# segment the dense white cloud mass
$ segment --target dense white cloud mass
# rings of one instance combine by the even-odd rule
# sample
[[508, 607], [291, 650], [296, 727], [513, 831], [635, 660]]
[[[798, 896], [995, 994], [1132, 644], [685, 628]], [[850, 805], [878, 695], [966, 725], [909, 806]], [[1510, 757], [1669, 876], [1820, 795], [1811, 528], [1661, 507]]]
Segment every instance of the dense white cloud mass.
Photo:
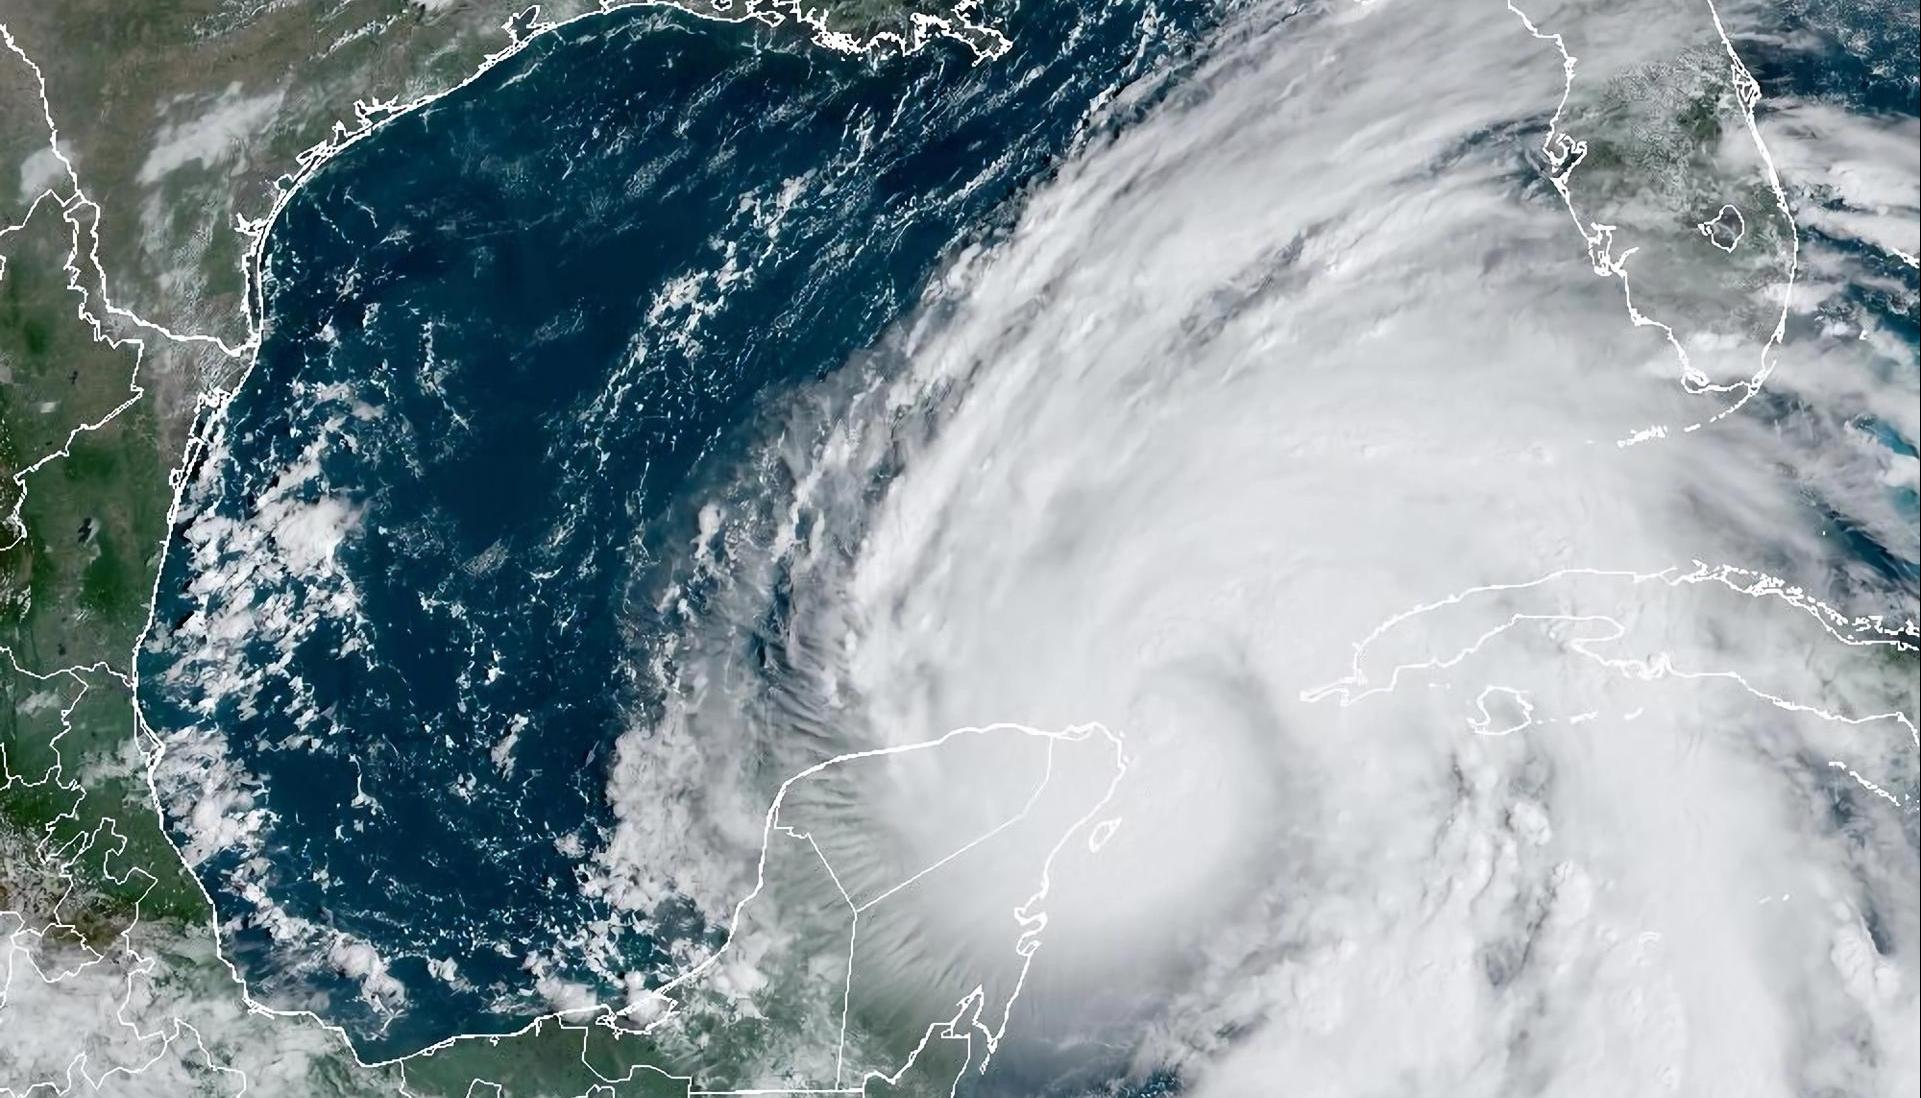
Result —
[[[1057, 729], [1098, 720], [1124, 737], [1128, 773], [1105, 810], [1121, 821], [1098, 851], [1075, 850], [1054, 873], [1042, 947], [986, 1080], [1007, 1093], [1035, 1093], [1093, 1064], [1178, 1069], [1196, 1094], [1911, 1094], [1918, 1080], [1912, 631], [1914, 595], [1863, 565], [1823, 515], [1842, 513], [1899, 559], [1917, 555], [1898, 462], [1851, 425], [1871, 413], [1913, 438], [1913, 383], [1862, 319], [1801, 323], [1827, 291], [1800, 278], [1796, 234], [1776, 200], [1761, 134], [1819, 126], [1816, 107], [1751, 129], [1708, 5], [1432, 4], [1384, 2], [1244, 15], [1192, 79], [1120, 136], [1092, 141], [1036, 194], [1007, 238], [963, 257], [885, 352], [769, 413], [775, 442], [702, 512], [692, 566], [658, 597], [685, 629], [653, 663], [671, 703], [628, 735], [612, 795], [622, 818], [595, 883], [645, 903], [672, 887], [718, 915], [749, 888], [767, 796], [784, 777], [838, 752], [911, 744], [993, 720]], [[938, 988], [1015, 943], [964, 905], [928, 902], [857, 971], [898, 988]], [[881, 863], [913, 848], [960, 791], [1007, 793], [999, 777], [959, 762], [920, 780], [941, 798], [901, 798], [894, 782], [847, 775], [839, 807]], [[908, 1010], [897, 991], [885, 1024], [853, 998], [850, 1041], [905, 1053], [954, 998]], [[1565, 71], [1554, 33], [1578, 64], [1559, 132], [1588, 145], [1564, 200], [1540, 173]], [[1696, 225], [1738, 207], [1746, 235], [1732, 253]], [[960, 896], [998, 880], [992, 867], [955, 868], [941, 886]], [[1440, 603], [1382, 635], [1363, 669], [1356, 646], [1409, 607]], [[1830, 185], [1860, 196], [1892, 183], [1839, 169]], [[1889, 616], [1883, 628], [1820, 611], [1812, 599]], [[1744, 381], [1766, 367], [1769, 388], [1733, 415]], [[1582, 234], [1611, 218], [1600, 273]], [[1811, 155], [1790, 139], [1782, 195]], [[1896, 229], [1861, 221], [1856, 236], [1890, 242]], [[1900, 137], [1841, 127], [1856, 146]]]
[[[528, 942], [525, 968], [548, 1007], [583, 1019], [619, 988], [625, 1020], [702, 1088], [940, 1094], [1076, 1098], [1170, 1076], [1193, 1098], [1912, 1095], [1921, 1085], [1921, 739], [1916, 738], [1917, 378], [1911, 324], [1920, 224], [1913, 121], [1865, 117], [1829, 100], [1763, 102], [1726, 31], [1767, 14], [1699, 0], [1334, 0], [1241, 6], [1195, 58], [1098, 104], [1075, 154], [1027, 193], [1006, 230], [955, 255], [913, 315], [836, 375], [766, 398], [755, 430], [716, 441], [675, 553], [634, 580], [632, 721], [614, 751], [608, 832], [583, 826], [552, 841], [611, 910], [562, 943]], [[0, 1021], [16, 1075], [125, 1094], [301, 1092], [342, 1064], [333, 1033], [269, 1016], [233, 993], [212, 944], [162, 931], [85, 951], [0, 911]], [[360, 625], [360, 597], [335, 552], [362, 513], [323, 492], [314, 451], [285, 469], [242, 524], [202, 518], [182, 531], [203, 572], [232, 563], [228, 612], [178, 621], [189, 670], [250, 710], [263, 696], [239, 649], [265, 639], [285, 662], [321, 623]], [[212, 724], [170, 737], [152, 776], [190, 866], [232, 855], [255, 926], [387, 1013], [418, 999], [377, 943], [283, 909], [261, 842], [272, 815]], [[142, 174], [218, 159], [266, 101], [233, 98], [156, 146]], [[487, 756], [504, 781], [522, 772], [519, 717]], [[301, 695], [300, 738], [318, 740], [335, 719]], [[426, 973], [453, 986], [466, 963], [432, 957]], [[636, 969], [631, 927], [662, 931]], [[468, 567], [510, 567], [498, 541]]]
[[144, 925], [97, 951], [58, 931], [50, 933], [23, 926], [15, 912], [0, 913], [0, 1031], [7, 1036], [3, 1095], [85, 1095], [89, 1098], [179, 1098], [184, 1095], [310, 1095], [340, 1054], [336, 1037], [317, 1027], [253, 1012], [236, 994], [208, 936], [184, 935]]

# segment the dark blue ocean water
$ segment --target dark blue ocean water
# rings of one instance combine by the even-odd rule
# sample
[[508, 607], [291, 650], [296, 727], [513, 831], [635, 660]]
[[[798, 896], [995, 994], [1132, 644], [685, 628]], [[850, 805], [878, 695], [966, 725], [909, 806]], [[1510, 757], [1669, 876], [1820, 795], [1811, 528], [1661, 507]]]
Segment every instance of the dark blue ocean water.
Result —
[[[707, 22], [658, 9], [594, 17], [547, 36], [474, 83], [351, 148], [308, 182], [270, 230], [261, 297], [266, 338], [191, 484], [163, 571], [155, 631], [139, 661], [145, 715], [162, 735], [214, 732], [269, 819], [256, 847], [227, 846], [198, 865], [253, 991], [278, 1005], [307, 1007], [346, 1027], [366, 1058], [399, 1055], [455, 1033], [506, 1027], [539, 1011], [526, 958], [547, 951], [558, 975], [590, 979], [558, 943], [609, 910], [580, 894], [568, 845], [605, 827], [607, 754], [636, 703], [624, 606], [633, 576], [666, 552], [658, 522], [759, 397], [833, 370], [913, 303], [944, 254], [1004, 221], [1010, 202], [1072, 142], [1092, 98], [1174, 54], [1210, 16], [1201, 5], [1044, 1], [1002, 13], [1015, 50], [989, 65], [942, 44], [909, 58], [848, 59], [787, 33]], [[336, 933], [375, 945], [405, 993], [370, 996], [324, 956]], [[325, 520], [356, 514], [329, 568], [260, 569], [251, 554], [293, 561]], [[257, 627], [208, 649], [205, 623], [237, 611]], [[648, 959], [648, 934], [616, 933], [630, 963]], [[268, 539], [252, 548], [217, 532], [251, 525]], [[185, 804], [170, 814], [183, 844], [195, 835]], [[277, 908], [246, 898], [250, 883], [268, 888]], [[429, 974], [429, 961], [455, 962], [452, 980]]]
[[[272, 226], [260, 299], [266, 334], [256, 364], [196, 470], [164, 565], [153, 635], [139, 662], [144, 716], [165, 737], [216, 736], [269, 817], [255, 845], [224, 846], [196, 867], [226, 925], [225, 940], [256, 994], [344, 1025], [366, 1058], [398, 1056], [455, 1033], [507, 1028], [541, 1010], [530, 955], [566, 979], [594, 982], [575, 940], [591, 921], [611, 918], [622, 967], [648, 967], [655, 937], [579, 889], [580, 858], [606, 826], [609, 749], [646, 701], [634, 663], [648, 648], [635, 578], [685, 548], [686, 500], [705, 474], [734, 460], [742, 425], [785, 388], [836, 370], [914, 303], [944, 255], [1003, 226], [1022, 192], [1074, 141], [1094, 97], [1183, 52], [1216, 12], [1207, 4], [1045, 0], [998, 12], [1016, 48], [985, 66], [955, 45], [882, 61], [844, 58], [777, 30], [715, 24], [659, 9], [594, 17], [547, 36], [465, 89], [394, 123], [324, 167]], [[1769, 94], [1836, 95], [1860, 109], [1913, 114], [1913, 80], [1821, 37], [1819, 50], [1742, 45]], [[371, 1000], [326, 947], [336, 934], [374, 945], [405, 993]], [[330, 568], [261, 569], [250, 555], [296, 560], [316, 536], [312, 515], [356, 514]], [[260, 628], [210, 646], [206, 624], [225, 615]], [[1905, 303], [1865, 301], [1906, 335], [1914, 325]], [[167, 802], [183, 846], [197, 836], [189, 802]], [[1808, 2], [1795, 17], [1812, 26], [1833, 5]], [[1876, 565], [1912, 583], [1912, 561]], [[211, 531], [260, 530], [260, 544]], [[341, 511], [302, 511], [325, 498]]]
[[[1827, 101], [1855, 114], [1884, 121], [1921, 116], [1921, 8], [1901, 0], [1789, 0], [1775, 15], [1775, 25], [1735, 38], [1736, 47], [1770, 102]], [[1901, 260], [1852, 238], [1828, 234], [1802, 217], [1803, 247], [1847, 256], [1873, 276], [1851, 280], [1812, 317], [1791, 318], [1791, 336], [1804, 332], [1811, 339], [1822, 321], [1853, 322], [1857, 316], [1869, 316], [1910, 351], [1903, 369], [1912, 370], [1921, 342], [1921, 314], [1914, 308], [1913, 273]], [[1897, 591], [1913, 592], [1921, 585], [1921, 563], [1884, 544], [1857, 520], [1823, 505], [1825, 532], [1847, 546], [1851, 555]], [[1864, 415], [1855, 424], [1892, 452], [1912, 457], [1915, 446], [1892, 425]], [[1921, 498], [1912, 487], [1890, 488], [1896, 510], [1912, 522], [1921, 525]], [[1796, 203], [1842, 209], [1846, 205], [1838, 196], [1795, 193]], [[1781, 394], [1766, 392], [1761, 408], [1782, 408]]]

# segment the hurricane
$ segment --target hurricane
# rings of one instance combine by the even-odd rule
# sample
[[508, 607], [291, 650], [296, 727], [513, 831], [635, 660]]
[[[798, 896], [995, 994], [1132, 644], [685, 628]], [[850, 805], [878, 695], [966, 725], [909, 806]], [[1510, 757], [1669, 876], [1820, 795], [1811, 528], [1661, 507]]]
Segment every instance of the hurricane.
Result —
[[[1057, 4], [1015, 18], [1007, 57], [817, 59], [787, 41], [660, 14], [610, 15], [328, 164], [272, 230], [261, 354], [183, 487], [142, 674], [167, 822], [212, 896], [252, 993], [343, 1026], [369, 1060], [556, 1010], [599, 1011], [692, 1064], [702, 1089], [904, 1087], [976, 1095], [1906, 1094], [1921, 1080], [1916, 707], [1916, 173], [1875, 152], [1915, 138], [1911, 9], [1906, 63], [1854, 58], [1823, 29], [1843, 8], [1715, 4], [1325, 2], [1192, 8]], [[729, 150], [697, 165], [683, 154], [696, 131]]]

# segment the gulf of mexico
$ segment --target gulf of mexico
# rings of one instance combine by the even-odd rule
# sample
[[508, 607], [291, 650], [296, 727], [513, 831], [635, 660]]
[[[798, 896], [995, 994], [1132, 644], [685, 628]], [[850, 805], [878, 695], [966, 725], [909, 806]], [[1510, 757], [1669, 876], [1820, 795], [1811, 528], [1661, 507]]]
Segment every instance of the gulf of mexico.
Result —
[[854, 59], [823, 52], [790, 33], [704, 22], [663, 8], [593, 17], [548, 35], [467, 86], [356, 144], [309, 180], [270, 229], [261, 294], [265, 336], [245, 385], [202, 435], [208, 447], [182, 498], [139, 671], [144, 716], [169, 747], [159, 784], [172, 831], [215, 900], [227, 942], [257, 997], [344, 1025], [366, 1058], [396, 1056], [456, 1033], [507, 1028], [540, 1010], [563, 983], [608, 990], [623, 971], [664, 971], [663, 928], [581, 889], [580, 855], [606, 827], [605, 756], [636, 703], [623, 605], [635, 573], [668, 552], [655, 523], [758, 399], [836, 368], [915, 300], [944, 253], [991, 230], [1008, 203], [1075, 140], [1096, 97], [1175, 54], [1210, 15], [1202, 7], [1048, 2], [1009, 14], [1014, 51], [989, 65], [939, 45], [910, 58]]

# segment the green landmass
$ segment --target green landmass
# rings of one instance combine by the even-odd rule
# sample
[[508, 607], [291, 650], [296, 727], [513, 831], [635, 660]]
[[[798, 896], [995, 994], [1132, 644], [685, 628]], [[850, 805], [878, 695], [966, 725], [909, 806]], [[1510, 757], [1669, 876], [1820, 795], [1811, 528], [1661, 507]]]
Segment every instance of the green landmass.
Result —
[[[465, 1039], [391, 1069], [362, 1068], [341, 1040], [302, 1022], [248, 1012], [217, 953], [207, 901], [163, 831], [146, 779], [147, 743], [131, 702], [133, 663], [166, 533], [170, 470], [180, 462], [200, 397], [237, 375], [250, 337], [245, 260], [252, 241], [238, 219], [264, 216], [305, 152], [355, 115], [356, 100], [407, 101], [454, 85], [512, 39], [503, 26], [525, 3], [347, 0], [322, 6], [174, 0], [128, 5], [117, 0], [0, 0], [0, 25], [39, 71], [11, 51], [0, 52], [0, 182], [21, 181], [18, 195], [0, 190], [0, 516], [12, 516], [0, 540], [0, 909], [39, 931], [40, 964], [151, 982], [157, 1032], [175, 1055], [152, 1066], [183, 1094], [231, 1093], [234, 1074], [216, 1065], [246, 1063], [292, 1095], [407, 1094], [679, 1098], [689, 1072], [651, 1040], [609, 1027], [545, 1021], [511, 1037]], [[916, 12], [955, 21], [951, 0], [843, 0], [812, 11], [843, 43], [908, 32]], [[945, 1093], [960, 1061], [935, 1047], [915, 1076], [875, 1094]], [[163, 327], [222, 340], [228, 348], [176, 341], [106, 306], [111, 302]], [[599, 6], [592, 0], [543, 3], [542, 20], [563, 20]], [[45, 110], [50, 112], [81, 189], [52, 154]], [[754, 0], [726, 12], [730, 19], [796, 7]], [[78, 1033], [75, 1046], [110, 1062], [110, 1051]], [[982, 53], [998, 46], [992, 35], [962, 33]], [[689, 10], [719, 15], [711, 0], [686, 0]]]
[[685, 1098], [691, 1085], [683, 1071], [678, 1077], [662, 1064], [671, 1063], [649, 1039], [594, 1022], [577, 1024], [549, 1018], [514, 1036], [466, 1038], [438, 1050], [410, 1058], [402, 1065], [408, 1088], [424, 1098], [464, 1098], [476, 1078], [498, 1085], [502, 1098], [544, 1098], [561, 1095], [584, 1095], [600, 1087], [607, 1098]]

